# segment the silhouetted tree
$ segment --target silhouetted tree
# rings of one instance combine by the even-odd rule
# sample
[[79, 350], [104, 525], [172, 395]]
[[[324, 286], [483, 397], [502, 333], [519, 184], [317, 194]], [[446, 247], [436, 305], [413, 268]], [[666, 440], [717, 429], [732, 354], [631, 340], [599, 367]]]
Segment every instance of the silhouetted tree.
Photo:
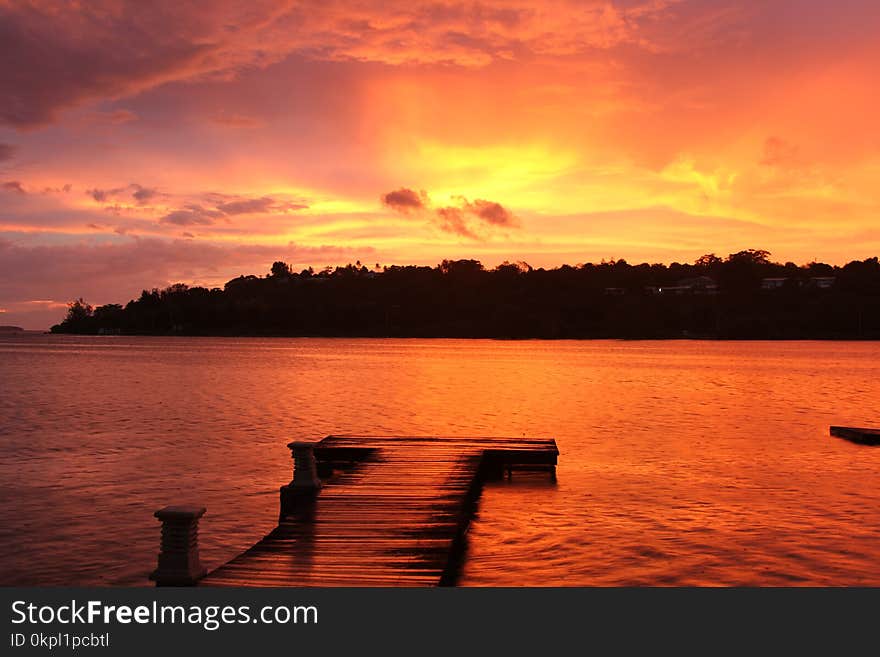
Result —
[[76, 300], [68, 304], [67, 321], [73, 323], [82, 322], [92, 317], [93, 313], [93, 307], [89, 304], [86, 303], [82, 297], [81, 297]]
[[[393, 265], [371, 270], [361, 263], [293, 273], [285, 262], [275, 262], [268, 278], [245, 274], [227, 282], [222, 290], [176, 284], [162, 290], [146, 290], [123, 307], [113, 303], [93, 309], [81, 299], [71, 302], [66, 318], [52, 331], [75, 333], [120, 332], [134, 334], [411, 336], [417, 337], [576, 338], [610, 337], [653, 338], [690, 336], [730, 338], [880, 338], [880, 263], [876, 257], [838, 267], [816, 262], [804, 265], [772, 263], [768, 251], [748, 249], [722, 259], [710, 253], [689, 264], [630, 264], [622, 258], [537, 270], [522, 262], [505, 262], [489, 271], [477, 260], [445, 260], [435, 267]], [[761, 285], [764, 278], [777, 278], [773, 285]], [[831, 277], [820, 286], [810, 279]]]
[[59, 324], [52, 327], [52, 332], [63, 332], [77, 334], [88, 334], [97, 332], [94, 320], [94, 308], [80, 297], [67, 305], [68, 309], [65, 319]]

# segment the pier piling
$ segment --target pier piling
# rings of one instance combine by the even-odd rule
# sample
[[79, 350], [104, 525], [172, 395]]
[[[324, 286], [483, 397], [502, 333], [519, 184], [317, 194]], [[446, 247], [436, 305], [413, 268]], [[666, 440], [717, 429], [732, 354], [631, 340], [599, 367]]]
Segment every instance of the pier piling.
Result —
[[280, 518], [283, 518], [293, 512], [296, 507], [297, 502], [313, 497], [319, 492], [322, 486], [322, 482], [318, 475], [318, 469], [314, 451], [315, 443], [300, 441], [294, 441], [287, 445], [290, 450], [293, 461], [293, 475], [290, 483], [281, 487], [280, 492]]
[[198, 540], [198, 521], [206, 512], [205, 507], [177, 506], [167, 506], [153, 513], [162, 523], [161, 551], [158, 556], [158, 567], [149, 577], [159, 586], [192, 586], [206, 574], [207, 570], [200, 564]]

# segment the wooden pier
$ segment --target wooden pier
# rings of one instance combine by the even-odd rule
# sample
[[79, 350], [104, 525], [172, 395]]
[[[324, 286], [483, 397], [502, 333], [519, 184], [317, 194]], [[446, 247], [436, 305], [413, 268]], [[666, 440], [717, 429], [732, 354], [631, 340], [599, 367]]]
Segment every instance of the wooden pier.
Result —
[[880, 445], [880, 429], [846, 427], [838, 426], [830, 426], [830, 435], [845, 439], [856, 443], [870, 445]]
[[294, 480], [280, 492], [282, 509], [278, 526], [251, 548], [197, 582], [203, 586], [434, 586], [455, 584], [465, 536], [484, 479], [520, 469], [546, 470], [555, 477], [558, 450], [553, 439], [497, 438], [330, 436], [306, 448], [314, 453], [314, 463], [302, 465], [296, 451], [304, 443], [290, 443], [297, 461]]

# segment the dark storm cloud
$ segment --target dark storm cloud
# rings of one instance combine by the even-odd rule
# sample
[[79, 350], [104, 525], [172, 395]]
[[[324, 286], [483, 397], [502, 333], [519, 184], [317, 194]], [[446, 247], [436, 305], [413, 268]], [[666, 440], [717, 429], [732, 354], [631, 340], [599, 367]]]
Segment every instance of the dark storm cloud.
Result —
[[137, 184], [132, 184], [131, 186], [134, 190], [132, 193], [132, 197], [140, 204], [144, 204], [159, 194], [157, 188], [149, 188], [143, 187]]
[[103, 203], [107, 202], [112, 198], [128, 190], [127, 186], [118, 188], [108, 189], [101, 189], [97, 188], [86, 190], [86, 193], [99, 203]]
[[517, 226], [518, 222], [514, 215], [499, 203], [481, 199], [477, 199], [471, 203], [465, 202], [464, 206], [466, 210], [485, 222], [493, 225], [502, 226]]
[[432, 209], [428, 194], [423, 190], [418, 193], [406, 187], [384, 194], [381, 198], [384, 205], [402, 214], [422, 217], [444, 231], [472, 239], [481, 239], [481, 235], [475, 226], [486, 225], [493, 227], [519, 227], [519, 222], [509, 210], [499, 203], [482, 199], [477, 199], [471, 202], [464, 197], [457, 197], [453, 199], [456, 204]]
[[239, 215], [260, 214], [282, 214], [290, 211], [308, 208], [306, 204], [289, 201], [282, 201], [269, 197], [252, 198], [210, 194], [205, 198], [213, 203], [213, 207], [205, 207], [199, 204], [191, 203], [167, 214], [160, 218], [160, 223], [168, 223], [182, 226], [195, 225], [212, 225], [217, 220]]
[[275, 200], [269, 197], [261, 197], [228, 202], [216, 205], [216, 209], [225, 214], [230, 215], [262, 213], [268, 212], [275, 207]]
[[444, 231], [456, 234], [473, 239], [478, 239], [478, 236], [470, 229], [465, 221], [465, 217], [464, 213], [460, 208], [454, 207], [444, 207], [436, 209], [436, 224]]
[[383, 204], [396, 211], [405, 213], [413, 211], [424, 210], [427, 206], [427, 194], [423, 191], [418, 193], [411, 189], [407, 188], [400, 188], [400, 189], [384, 194], [381, 198]]
[[2, 184], [2, 189], [8, 191], [15, 192], [21, 194], [25, 194], [26, 192], [21, 182], [19, 181], [7, 181]]
[[19, 3], [0, 3], [0, 39], [4, 54], [0, 61], [0, 88], [4, 97], [0, 107], [0, 122], [19, 128], [31, 128], [51, 122], [59, 109], [73, 105], [85, 99], [124, 95], [180, 76], [180, 71], [194, 66], [211, 48], [190, 38], [184, 25], [175, 30], [159, 29], [163, 18], [170, 10], [155, 8], [143, 13], [140, 3], [124, 2], [109, 10], [98, 3], [86, 3], [72, 7]]
[[160, 218], [160, 223], [172, 224], [181, 226], [204, 225], [212, 225], [216, 220], [226, 215], [216, 210], [206, 209], [199, 205], [195, 204], [187, 204], [181, 209], [173, 211]]

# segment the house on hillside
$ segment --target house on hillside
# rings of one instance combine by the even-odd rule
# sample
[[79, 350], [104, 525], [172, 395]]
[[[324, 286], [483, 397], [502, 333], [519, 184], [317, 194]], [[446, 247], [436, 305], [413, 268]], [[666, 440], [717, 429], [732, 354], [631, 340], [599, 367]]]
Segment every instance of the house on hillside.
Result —
[[707, 275], [687, 278], [678, 281], [677, 286], [684, 288], [695, 294], [716, 294], [718, 291], [718, 286], [715, 280], [708, 276]]
[[810, 287], [821, 289], [829, 289], [833, 288], [836, 282], [836, 277], [832, 276], [825, 277], [811, 277], [807, 284]]
[[767, 277], [762, 279], [761, 284], [761, 290], [775, 290], [780, 289], [785, 286], [789, 279], [788, 277]]
[[665, 286], [646, 286], [646, 290], [649, 294], [664, 295], [683, 295], [690, 294], [701, 295], [708, 294], [710, 295], [718, 293], [718, 285], [711, 277], [705, 276], [698, 276], [679, 280], [675, 285]]

